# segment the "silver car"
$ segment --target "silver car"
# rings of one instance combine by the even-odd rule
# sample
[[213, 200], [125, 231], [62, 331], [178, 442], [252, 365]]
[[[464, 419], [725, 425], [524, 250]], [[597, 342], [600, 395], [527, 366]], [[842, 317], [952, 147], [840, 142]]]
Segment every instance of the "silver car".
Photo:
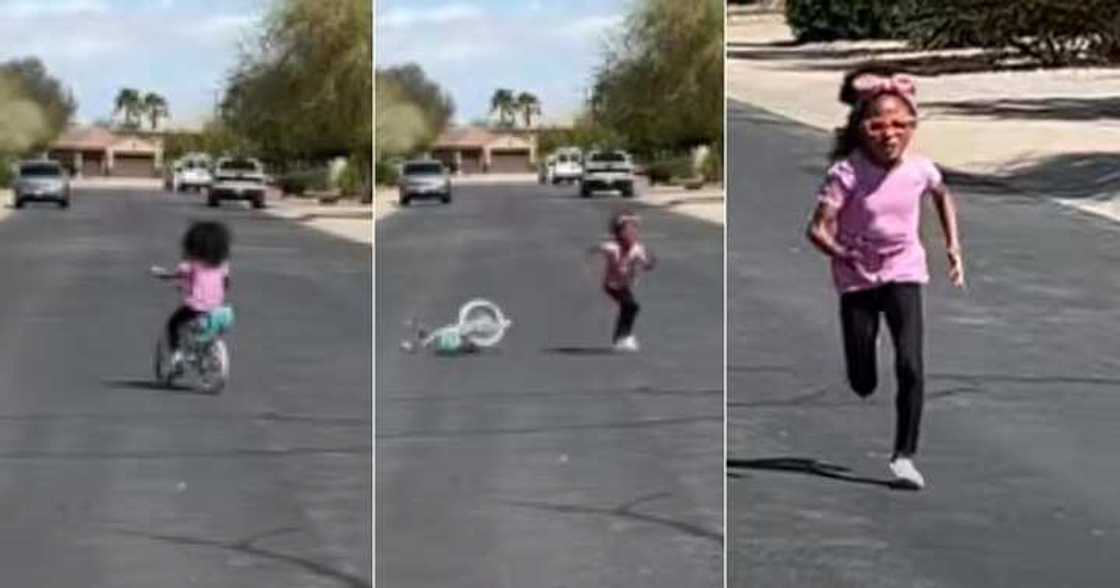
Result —
[[258, 160], [250, 158], [222, 158], [217, 162], [212, 183], [209, 187], [207, 195], [207, 204], [211, 207], [218, 207], [222, 200], [248, 200], [254, 208], [264, 208], [266, 196], [266, 178], [262, 164]]
[[450, 175], [442, 162], [435, 160], [415, 160], [403, 163], [398, 183], [399, 193], [399, 202], [401, 206], [408, 206], [411, 200], [418, 198], [439, 198], [444, 204], [451, 203], [451, 186]]
[[18, 172], [14, 187], [14, 206], [19, 209], [28, 201], [44, 201], [53, 202], [62, 208], [67, 208], [70, 203], [70, 186], [68, 174], [58, 162], [47, 160], [22, 161], [18, 166]]

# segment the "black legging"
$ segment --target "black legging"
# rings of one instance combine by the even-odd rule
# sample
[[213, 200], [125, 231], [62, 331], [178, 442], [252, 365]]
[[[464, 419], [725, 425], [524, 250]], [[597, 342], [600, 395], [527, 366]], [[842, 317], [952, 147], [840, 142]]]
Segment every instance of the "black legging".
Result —
[[615, 326], [613, 341], [617, 342], [623, 338], [629, 336], [632, 332], [634, 323], [637, 315], [640, 309], [640, 305], [636, 301], [630, 288], [626, 287], [619, 288], [605, 287], [606, 293], [619, 304], [619, 312]]
[[923, 314], [921, 285], [914, 283], [889, 283], [876, 288], [843, 294], [841, 298], [841, 318], [848, 378], [853, 390], [863, 398], [873, 393], [877, 385], [877, 371], [876, 348], [880, 314], [884, 315], [894, 343], [896, 360], [895, 367], [898, 388], [896, 398], [896, 430], [894, 446], [895, 456], [912, 456], [917, 450], [924, 391], [923, 350]]
[[172, 314], [167, 323], [167, 336], [170, 346], [173, 351], [178, 350], [180, 346], [180, 331], [183, 326], [203, 314], [203, 313], [186, 306], [181, 306]]

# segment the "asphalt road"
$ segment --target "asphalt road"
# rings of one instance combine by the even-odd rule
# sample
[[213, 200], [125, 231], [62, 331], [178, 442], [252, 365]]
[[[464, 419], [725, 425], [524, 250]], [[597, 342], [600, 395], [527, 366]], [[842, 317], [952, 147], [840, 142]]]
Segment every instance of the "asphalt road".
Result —
[[826, 164], [827, 134], [735, 103], [729, 112], [729, 423], [728, 518], [730, 586], [897, 587], [1058, 587], [1115, 586], [1120, 573], [1120, 461], [1115, 458], [1120, 442], [1120, 380], [1119, 232], [1116, 225], [1050, 203], [986, 186], [948, 183], [959, 195], [970, 289], [956, 292], [948, 283], [940, 233], [926, 230], [933, 282], [926, 291], [927, 402], [918, 464], [928, 481], [925, 492], [895, 491], [883, 486], [893, 427], [893, 381], [889, 343], [882, 348], [880, 390], [868, 403], [858, 400], [844, 385], [837, 304], [824, 259], [809, 247], [802, 234]]
[[[0, 223], [0, 442], [0, 585], [45, 587], [260, 586], [369, 586], [371, 582], [371, 280], [369, 248], [321, 235], [231, 203], [216, 211], [205, 208], [199, 196], [137, 191], [77, 191], [68, 211], [32, 204]], [[162, 389], [151, 383], [151, 351], [162, 323], [178, 302], [174, 289], [147, 276], [149, 265], [177, 262], [179, 239], [190, 218], [213, 218], [229, 222], [235, 235], [231, 297], [238, 321], [229, 337], [233, 380], [219, 397]]]
[[[655, 209], [642, 209], [642, 237], [661, 263], [639, 283], [637, 335], [644, 348], [635, 356], [608, 352], [614, 312], [583, 252], [604, 237], [611, 211], [633, 203], [605, 195], [590, 201], [577, 199], [575, 188], [526, 185], [460, 186], [451, 205], [418, 203], [378, 222], [376, 229], [376, 577], [379, 588], [454, 586], [458, 588], [553, 587], [722, 587], [722, 511], [723, 505], [722, 228]], [[473, 356], [447, 358], [402, 353], [397, 344], [407, 333], [402, 321], [415, 317], [434, 325], [453, 320], [459, 304], [479, 295], [497, 302], [515, 322], [498, 350]]]

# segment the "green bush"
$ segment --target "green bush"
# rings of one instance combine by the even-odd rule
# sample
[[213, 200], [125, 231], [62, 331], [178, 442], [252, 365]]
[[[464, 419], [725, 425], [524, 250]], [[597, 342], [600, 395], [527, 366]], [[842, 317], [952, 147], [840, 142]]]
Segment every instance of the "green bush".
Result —
[[668, 183], [675, 179], [680, 179], [689, 178], [695, 175], [691, 158], [687, 156], [681, 156], [679, 157], [667, 158], [655, 161], [649, 164], [647, 171], [651, 185], [662, 184]]
[[303, 170], [287, 172], [278, 178], [278, 185], [284, 194], [302, 196], [309, 190], [328, 190], [330, 185], [328, 170], [323, 167]]
[[376, 161], [375, 174], [375, 180], [378, 185], [395, 185], [399, 178], [399, 170], [397, 165], [391, 161], [383, 160]]
[[5, 189], [10, 188], [15, 178], [14, 177], [12, 166], [14, 162], [9, 157], [0, 155], [0, 189]]
[[718, 149], [713, 149], [705, 159], [701, 167], [702, 176], [706, 182], [723, 182], [723, 171], [722, 152]]
[[786, 15], [787, 21], [799, 42], [831, 41], [845, 39], [881, 39], [902, 38], [905, 34], [905, 25], [917, 4], [917, 0], [788, 0], [786, 4]]
[[907, 36], [916, 46], [927, 49], [954, 47], [980, 47], [996, 49], [1012, 49], [1044, 66], [1060, 66], [1083, 62], [1115, 62], [1120, 59], [1120, 19], [1108, 16], [1116, 14], [1115, 0], [1083, 0], [1076, 2], [1065, 0], [998, 0], [986, 2], [967, 0], [930, 0], [914, 11], [906, 28]]

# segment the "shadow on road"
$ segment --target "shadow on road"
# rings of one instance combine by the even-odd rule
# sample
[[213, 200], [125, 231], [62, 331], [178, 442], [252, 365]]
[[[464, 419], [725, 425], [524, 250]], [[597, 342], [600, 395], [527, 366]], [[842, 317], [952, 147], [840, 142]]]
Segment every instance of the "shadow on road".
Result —
[[950, 187], [982, 194], [1006, 195], [1009, 189], [1026, 192], [1033, 195], [1070, 199], [1107, 200], [1120, 190], [1120, 154], [1105, 152], [1080, 152], [1055, 155], [1019, 166], [1005, 173], [995, 174], [975, 174], [946, 170], [946, 180]]
[[611, 507], [518, 500], [503, 501], [508, 505], [554, 513], [614, 517], [656, 525], [674, 530], [682, 534], [701, 539], [722, 543], [723, 535], [720, 531], [709, 529], [700, 525], [674, 519], [667, 516], [638, 512], [637, 507], [644, 503], [671, 496], [667, 493], [654, 493], [631, 500], [618, 506]]
[[599, 356], [616, 354], [612, 346], [558, 346], [556, 347], [548, 347], [541, 350], [547, 353], [575, 356]]
[[210, 394], [196, 390], [190, 387], [178, 384], [167, 385], [162, 383], [150, 380], [130, 379], [128, 380], [113, 380], [105, 381], [104, 385], [110, 389], [123, 390], [139, 390], [161, 392], [175, 394], [192, 394], [204, 396], [213, 396]]
[[810, 458], [784, 457], [775, 458], [745, 459], [728, 458], [727, 465], [729, 477], [741, 477], [730, 470], [738, 469], [785, 472], [802, 474], [833, 479], [851, 483], [880, 486], [898, 490], [912, 490], [911, 487], [898, 483], [893, 480], [867, 477], [851, 474], [848, 467], [823, 462]]

